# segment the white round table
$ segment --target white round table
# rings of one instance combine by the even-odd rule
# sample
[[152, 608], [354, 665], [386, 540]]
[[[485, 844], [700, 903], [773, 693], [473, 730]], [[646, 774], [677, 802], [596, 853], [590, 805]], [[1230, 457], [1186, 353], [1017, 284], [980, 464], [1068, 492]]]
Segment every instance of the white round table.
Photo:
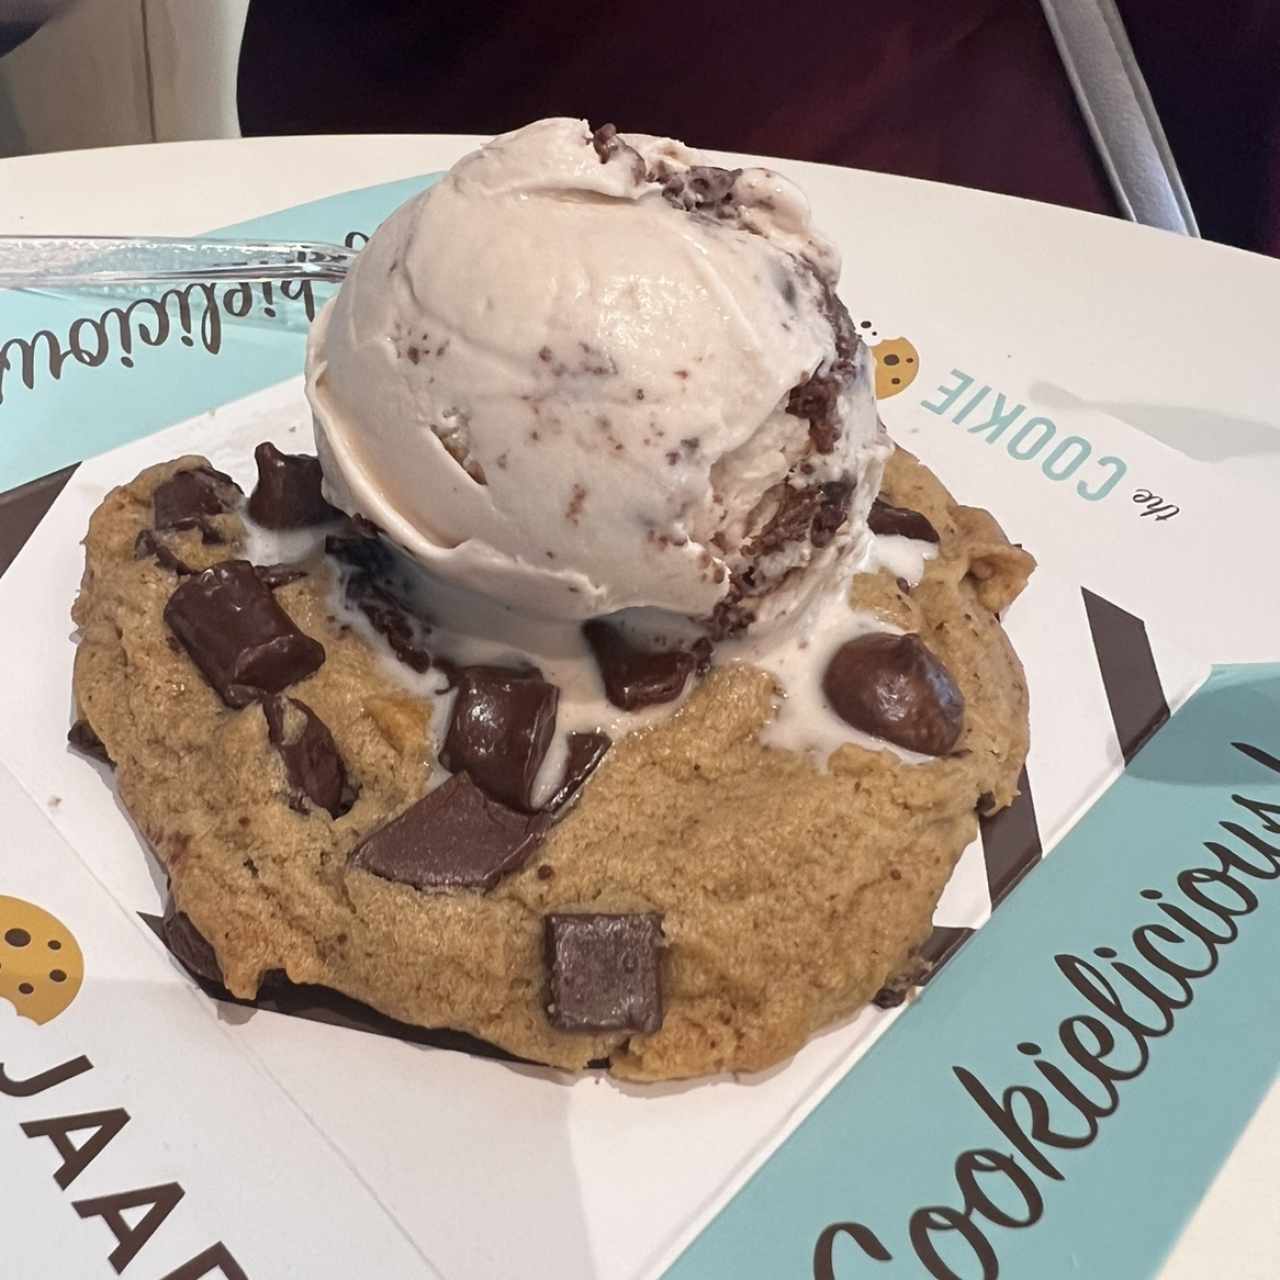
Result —
[[[1029, 362], [1088, 404], [1158, 434], [1167, 423], [1169, 443], [1225, 424], [1235, 433], [1280, 428], [1275, 362], [1280, 323], [1280, 262], [1067, 209], [915, 180], [792, 162], [776, 162], [807, 190], [821, 225], [838, 239], [859, 274], [847, 273], [842, 290], [853, 299], [862, 288], [903, 299], [903, 309], [941, 308], [960, 325], [1007, 332], [1011, 358]], [[193, 234], [354, 188], [443, 169], [480, 140], [456, 136], [375, 136], [259, 139], [168, 144], [64, 153], [0, 161], [0, 233]], [[1266, 1280], [1280, 1272], [1280, 1218], [1274, 1211], [1280, 1133], [1280, 1086], [1274, 1087], [1188, 1226], [1162, 1273], [1164, 1280], [1200, 1280], [1209, 1275]], [[1228, 474], [1256, 474], [1256, 453], [1227, 447], [1214, 464]]]

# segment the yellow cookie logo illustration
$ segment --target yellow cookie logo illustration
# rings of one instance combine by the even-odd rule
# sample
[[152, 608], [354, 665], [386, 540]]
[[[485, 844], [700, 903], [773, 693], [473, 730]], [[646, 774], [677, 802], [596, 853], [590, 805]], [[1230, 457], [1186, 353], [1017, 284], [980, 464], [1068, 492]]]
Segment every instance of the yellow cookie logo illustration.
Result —
[[864, 319], [856, 323], [856, 331], [875, 357], [875, 393], [877, 400], [883, 400], [898, 394], [908, 388], [917, 376], [919, 369], [919, 353], [911, 341], [905, 337], [883, 338], [871, 320]]
[[83, 982], [84, 968], [82, 952], [73, 935], [59, 920], [41, 908], [18, 898], [0, 895], [0, 997], [12, 1004], [20, 1016], [38, 1024], [45, 1024], [59, 1015], [72, 1003]]
[[918, 351], [907, 338], [899, 338], [883, 339], [872, 349], [876, 359], [875, 390], [877, 399], [884, 399], [904, 391], [915, 379], [919, 366]]

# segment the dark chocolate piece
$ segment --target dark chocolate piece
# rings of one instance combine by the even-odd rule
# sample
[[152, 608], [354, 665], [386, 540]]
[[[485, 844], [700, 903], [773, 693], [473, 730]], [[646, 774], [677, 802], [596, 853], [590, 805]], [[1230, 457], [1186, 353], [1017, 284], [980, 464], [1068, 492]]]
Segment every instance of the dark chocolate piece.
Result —
[[152, 494], [154, 521], [156, 529], [201, 529], [206, 541], [219, 541], [219, 537], [209, 524], [210, 518], [228, 512], [242, 492], [230, 477], [209, 467], [197, 467], [178, 472], [157, 487]]
[[303, 634], [261, 581], [247, 560], [228, 560], [187, 578], [175, 589], [165, 607], [164, 618], [198, 668], [229, 707], [244, 707], [262, 692], [276, 693], [316, 671], [324, 661], [325, 651], [319, 642]]
[[355, 797], [354, 789], [349, 786], [345, 766], [329, 729], [309, 706], [297, 699], [274, 696], [263, 699], [262, 706], [267, 721], [269, 739], [279, 752], [290, 784], [295, 790], [336, 819], [350, 809]]
[[325, 552], [352, 568], [375, 574], [388, 573], [394, 566], [392, 555], [376, 535], [358, 536], [328, 535], [325, 540]]
[[366, 573], [356, 572], [347, 580], [346, 595], [348, 603], [360, 609], [376, 632], [383, 636], [398, 659], [413, 670], [421, 674], [432, 666], [432, 656], [420, 638], [421, 624], [388, 592], [381, 587]]
[[559, 1030], [582, 1032], [625, 1030], [654, 1033], [662, 1026], [663, 1014], [659, 972], [659, 950], [662, 944], [662, 916], [656, 913], [624, 914], [548, 914], [545, 923], [546, 960], [549, 976], [549, 1020]]
[[134, 555], [137, 560], [153, 556], [160, 566], [181, 576], [189, 576], [197, 571], [187, 564], [159, 540], [153, 530], [145, 529], [139, 532], [134, 545]]
[[215, 951], [211, 945], [199, 932], [185, 913], [177, 910], [171, 897], [166, 906], [161, 932], [162, 939], [173, 956], [193, 975], [223, 986], [223, 976]]
[[487, 797], [465, 773], [458, 773], [359, 844], [351, 854], [350, 865], [381, 877], [422, 890], [466, 888], [488, 890], [504, 875], [517, 870], [541, 843], [547, 824], [546, 817], [523, 815]]
[[621, 139], [615, 125], [607, 123], [594, 131], [590, 140], [602, 164], [618, 156], [625, 156], [631, 165], [632, 175], [636, 182], [643, 182], [646, 176], [644, 160], [636, 150]]
[[938, 544], [940, 537], [933, 525], [922, 513], [906, 508], [897, 507], [878, 498], [873, 503], [868, 519], [868, 526], [876, 535], [895, 535]]
[[387, 576], [395, 566], [393, 556], [377, 537], [329, 536], [325, 542], [325, 552], [353, 569], [346, 580], [345, 593], [347, 603], [361, 611], [374, 629], [385, 639], [398, 659], [415, 671], [423, 673], [431, 667], [433, 658], [422, 640], [427, 627], [375, 580], [375, 576]]
[[114, 768], [114, 762], [110, 757], [103, 743], [86, 720], [80, 718], [72, 726], [67, 735], [68, 742], [75, 750]]
[[663, 183], [662, 194], [669, 203], [682, 210], [712, 215], [723, 220], [735, 216], [734, 187], [743, 170], [704, 165], [691, 167], [681, 172], [670, 174]]
[[308, 576], [308, 570], [296, 565], [279, 563], [266, 566], [255, 566], [255, 572], [261, 582], [270, 590], [275, 590]]
[[910, 750], [936, 757], [953, 751], [963, 731], [965, 700], [948, 670], [915, 634], [895, 635], [874, 632], [844, 643], [834, 655], [823, 678], [823, 690], [830, 704], [840, 717], [856, 728]]
[[535, 670], [518, 670], [489, 666], [461, 667], [456, 677], [457, 691], [449, 727], [440, 758], [444, 767], [454, 772], [466, 772], [488, 795], [513, 808], [529, 812], [534, 780], [554, 734], [559, 691]]
[[600, 731], [587, 732], [574, 732], [567, 735], [567, 755], [564, 773], [559, 787], [545, 807], [548, 812], [559, 813], [572, 801], [576, 799], [582, 787], [602, 761], [613, 743], [609, 735]]
[[594, 619], [583, 624], [583, 630], [601, 672], [608, 700], [623, 710], [633, 710], [673, 700], [680, 695], [688, 678], [698, 664], [694, 654], [684, 649], [645, 650], [638, 647], [615, 625], [600, 619]]
[[842, 391], [854, 382], [856, 375], [856, 358], [861, 342], [844, 305], [831, 287], [815, 273], [814, 277], [821, 291], [823, 307], [833, 332], [835, 355], [832, 360], [823, 364], [804, 382], [792, 389], [788, 398], [786, 412], [808, 421], [810, 438], [816, 452], [827, 455], [833, 452], [842, 430], [839, 412], [839, 399]]
[[892, 980], [878, 991], [872, 998], [871, 1002], [878, 1008], [886, 1010], [900, 1006], [904, 1003], [913, 984], [904, 978], [897, 978]]
[[259, 524], [268, 529], [294, 529], [333, 521], [342, 517], [342, 513], [326, 502], [322, 495], [322, 473], [319, 461], [315, 456], [284, 454], [269, 442], [263, 442], [253, 451], [259, 478], [248, 502], [248, 514]]
[[605, 163], [614, 155], [618, 153], [622, 145], [617, 136], [618, 131], [615, 125], [611, 123], [607, 123], [594, 131], [592, 135], [592, 144], [601, 162]]

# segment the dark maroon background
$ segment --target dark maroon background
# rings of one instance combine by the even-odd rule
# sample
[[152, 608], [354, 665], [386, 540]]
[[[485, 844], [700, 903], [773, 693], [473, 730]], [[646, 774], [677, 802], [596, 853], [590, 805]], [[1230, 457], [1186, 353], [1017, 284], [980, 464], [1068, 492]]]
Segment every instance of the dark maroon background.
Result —
[[[948, 181], [1112, 214], [1116, 208], [1036, 0], [896, 0], [891, 4], [806, 0], [768, 3], [656, 0], [607, 6], [590, 0], [431, 2], [420, 0], [252, 0], [241, 58], [238, 101], [244, 133], [387, 132], [498, 132], [549, 114], [573, 115], [722, 148], [843, 164]], [[1206, 237], [1280, 253], [1280, 5], [1273, 0], [1121, 0], [1121, 7]]]

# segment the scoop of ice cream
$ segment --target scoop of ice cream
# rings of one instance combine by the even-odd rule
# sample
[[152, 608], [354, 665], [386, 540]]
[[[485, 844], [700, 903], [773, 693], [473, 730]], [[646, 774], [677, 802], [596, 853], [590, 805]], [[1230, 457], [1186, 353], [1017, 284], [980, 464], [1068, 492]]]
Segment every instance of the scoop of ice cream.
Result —
[[845, 571], [867, 539], [866, 522], [888, 447], [873, 404], [871, 361], [833, 290], [840, 266], [834, 249], [814, 231], [803, 194], [775, 172], [714, 168], [680, 143], [552, 118], [494, 139], [389, 218], [376, 232], [312, 331], [307, 382], [329, 501], [367, 518], [432, 573], [543, 619], [574, 620], [641, 605], [706, 619], [722, 632], [781, 616]]

